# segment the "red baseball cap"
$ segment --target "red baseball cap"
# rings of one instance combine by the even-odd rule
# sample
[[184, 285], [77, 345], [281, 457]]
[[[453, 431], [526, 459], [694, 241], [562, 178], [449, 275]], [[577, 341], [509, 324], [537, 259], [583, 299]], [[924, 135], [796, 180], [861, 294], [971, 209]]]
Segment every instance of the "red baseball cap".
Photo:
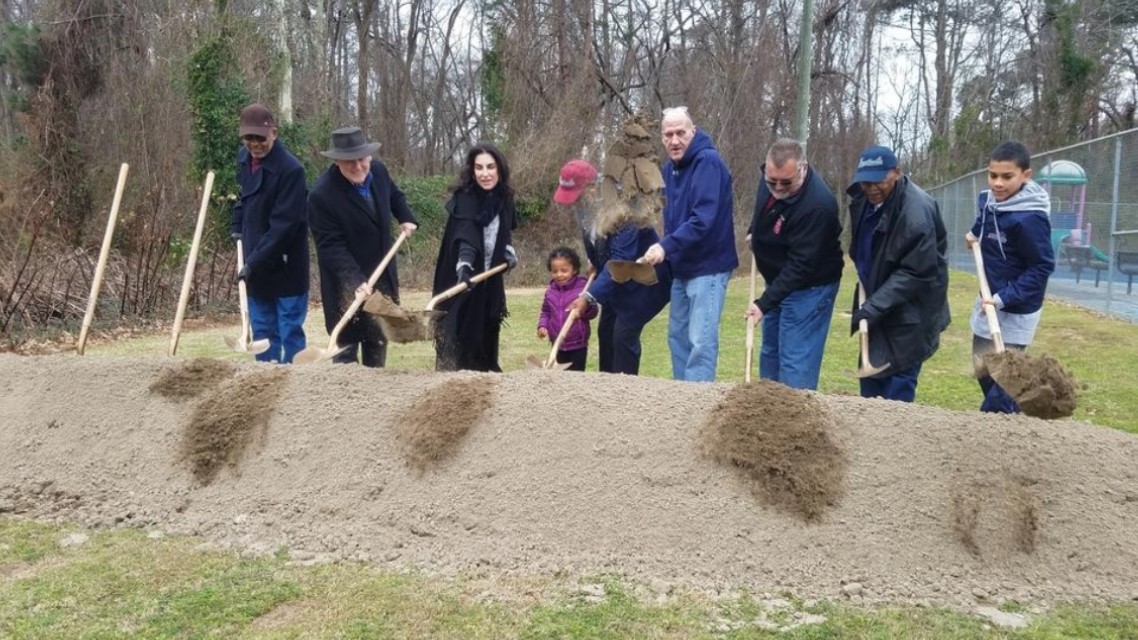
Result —
[[590, 163], [583, 160], [571, 160], [561, 168], [559, 176], [559, 186], [554, 195], [554, 201], [560, 204], [567, 205], [576, 202], [584, 188], [595, 183], [597, 171]]

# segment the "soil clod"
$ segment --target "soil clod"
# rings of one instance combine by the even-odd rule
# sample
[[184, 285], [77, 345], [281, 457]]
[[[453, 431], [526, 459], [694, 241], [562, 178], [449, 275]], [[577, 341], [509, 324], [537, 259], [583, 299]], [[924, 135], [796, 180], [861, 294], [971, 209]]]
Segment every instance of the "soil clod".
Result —
[[224, 381], [232, 377], [236, 371], [235, 365], [227, 361], [210, 358], [195, 358], [175, 366], [163, 369], [156, 380], [150, 386], [150, 391], [174, 400], [184, 400], [195, 397], [215, 388]]
[[846, 466], [845, 456], [832, 436], [833, 418], [811, 394], [763, 380], [733, 387], [708, 417], [702, 433], [704, 453], [719, 462], [735, 465], [753, 484], [753, 490], [765, 503], [794, 514], [807, 521], [817, 520], [842, 495]]
[[494, 376], [482, 375], [476, 377], [451, 379], [423, 393], [402, 416], [397, 433], [397, 437], [403, 448], [408, 465], [420, 472], [454, 455], [472, 426], [480, 420], [493, 403], [493, 395], [496, 381]]
[[1054, 419], [1072, 416], [1077, 403], [1077, 384], [1072, 374], [1061, 366], [1055, 359], [1048, 355], [1036, 356], [1017, 350], [1009, 350], [1002, 353], [985, 355], [985, 364], [992, 377], [1017, 403], [1024, 414], [1044, 419]]

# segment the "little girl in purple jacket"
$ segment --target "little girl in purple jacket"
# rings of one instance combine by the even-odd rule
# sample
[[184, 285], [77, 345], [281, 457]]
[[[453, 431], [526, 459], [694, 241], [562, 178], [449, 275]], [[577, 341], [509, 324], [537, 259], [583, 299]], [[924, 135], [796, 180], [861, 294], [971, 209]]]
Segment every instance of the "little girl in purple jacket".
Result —
[[[581, 262], [579, 255], [569, 247], [559, 247], [551, 252], [546, 263], [552, 277], [544, 297], [537, 329], [538, 337], [554, 342], [568, 319], [570, 306], [585, 288], [586, 278], [580, 274]], [[569, 370], [585, 371], [590, 331], [589, 321], [597, 316], [597, 307], [592, 304], [585, 315], [574, 320], [559, 348], [556, 359], [558, 363], [570, 363]]]

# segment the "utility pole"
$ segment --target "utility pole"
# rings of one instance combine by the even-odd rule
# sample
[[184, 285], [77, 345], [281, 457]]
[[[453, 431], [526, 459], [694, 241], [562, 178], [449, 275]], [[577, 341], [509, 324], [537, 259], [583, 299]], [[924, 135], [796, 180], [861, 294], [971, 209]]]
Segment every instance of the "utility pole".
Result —
[[806, 148], [809, 131], [810, 91], [813, 51], [813, 32], [814, 4], [813, 0], [803, 0], [802, 14], [799, 43], [798, 76], [798, 99], [796, 107], [795, 128], [795, 136]]

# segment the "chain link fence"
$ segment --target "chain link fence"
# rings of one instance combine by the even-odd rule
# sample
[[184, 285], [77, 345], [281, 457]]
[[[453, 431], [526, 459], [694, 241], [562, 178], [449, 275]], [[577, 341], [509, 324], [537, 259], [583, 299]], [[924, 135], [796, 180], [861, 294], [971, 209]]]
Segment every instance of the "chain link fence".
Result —
[[[1138, 274], [1138, 128], [1060, 149], [1032, 155], [1033, 178], [1051, 194], [1052, 243], [1056, 258], [1056, 269], [1048, 284], [1048, 295], [1091, 309], [1138, 322]], [[977, 195], [988, 186], [985, 168], [929, 190], [940, 206], [949, 237], [949, 263], [954, 268], [974, 272], [976, 267], [963, 239], [977, 215]]]

